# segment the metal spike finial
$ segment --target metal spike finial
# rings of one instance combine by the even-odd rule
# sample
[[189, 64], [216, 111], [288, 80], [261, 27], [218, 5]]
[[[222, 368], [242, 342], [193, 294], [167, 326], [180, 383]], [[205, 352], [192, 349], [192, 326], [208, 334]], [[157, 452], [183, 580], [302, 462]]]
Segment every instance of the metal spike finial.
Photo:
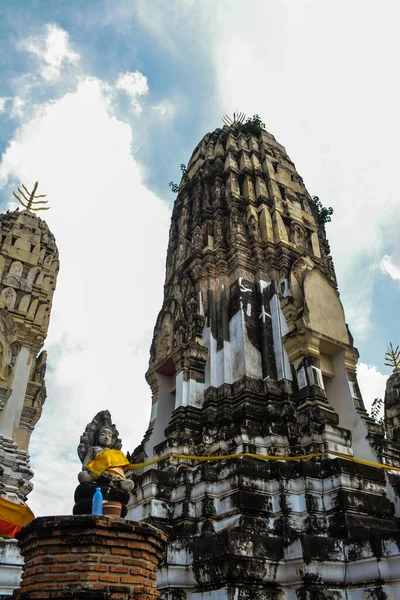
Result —
[[241, 111], [235, 110], [237, 111], [233, 113], [233, 119], [228, 115], [223, 115], [222, 120], [225, 125], [229, 126], [237, 124], [242, 124], [244, 121], [246, 117], [245, 113]]
[[385, 365], [394, 367], [395, 369], [399, 367], [400, 367], [400, 354], [399, 346], [398, 344], [396, 348], [394, 348], [391, 342], [390, 343], [385, 354]]
[[41, 198], [47, 197], [45, 194], [41, 195], [35, 195], [39, 184], [38, 180], [34, 185], [33, 189], [30, 193], [24, 184], [22, 184], [22, 190], [19, 186], [18, 191], [24, 200], [25, 200], [26, 204], [23, 202], [16, 192], [13, 192], [13, 195], [26, 210], [30, 211], [49, 210], [50, 207], [39, 207], [33, 206], [39, 204], [47, 204], [48, 200], [45, 201], [36, 199]]

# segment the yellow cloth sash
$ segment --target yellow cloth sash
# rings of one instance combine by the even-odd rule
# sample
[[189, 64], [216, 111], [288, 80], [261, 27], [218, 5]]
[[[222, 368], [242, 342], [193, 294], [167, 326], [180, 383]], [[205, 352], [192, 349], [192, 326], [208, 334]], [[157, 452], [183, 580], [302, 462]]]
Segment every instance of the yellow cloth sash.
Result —
[[[95, 474], [99, 476], [106, 470], [112, 473], [117, 474], [115, 467], [120, 467], [125, 470], [130, 464], [129, 462], [121, 450], [113, 449], [105, 449], [97, 455], [93, 460], [86, 465], [86, 468]], [[121, 478], [125, 478], [123, 474]]]
[[34, 519], [34, 515], [27, 505], [15, 503], [1, 496], [0, 501], [0, 536], [9, 537], [14, 537], [17, 532], [24, 526]]

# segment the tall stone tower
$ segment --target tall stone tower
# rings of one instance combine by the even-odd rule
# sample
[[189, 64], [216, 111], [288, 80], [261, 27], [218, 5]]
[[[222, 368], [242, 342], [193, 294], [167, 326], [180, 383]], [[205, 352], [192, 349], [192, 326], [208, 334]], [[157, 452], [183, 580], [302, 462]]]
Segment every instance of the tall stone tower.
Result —
[[[156, 322], [147, 377], [153, 400], [150, 424], [143, 441], [134, 454], [134, 462], [146, 462], [172, 453], [181, 455], [138, 470], [129, 518], [151, 520], [169, 532], [169, 546], [157, 581], [165, 600], [289, 600], [381, 598], [384, 577], [379, 567], [383, 554], [399, 570], [398, 550], [392, 542], [398, 531], [394, 510], [395, 491], [381, 467], [345, 459], [355, 457], [373, 464], [380, 461], [378, 445], [383, 440], [383, 430], [368, 417], [355, 376], [358, 356], [344, 316], [324, 225], [324, 213], [306, 189], [284, 147], [262, 128], [250, 128], [234, 123], [205, 136], [192, 154], [174, 206], [167, 257], [164, 302]], [[400, 466], [398, 451], [385, 452], [394, 465]], [[207, 462], [184, 456], [214, 457]], [[268, 460], [242, 454], [269, 456]]]
[[[54, 237], [45, 222], [32, 212], [17, 210], [0, 215], [0, 495], [14, 502], [24, 502], [32, 488], [31, 480], [33, 473], [30, 468], [28, 451], [31, 434], [41, 414], [43, 404], [46, 398], [45, 376], [46, 364], [46, 351], [41, 351], [47, 334], [52, 300], [59, 268], [58, 253]], [[10, 593], [18, 585], [22, 561], [14, 544], [3, 540], [0, 544], [0, 593]]]

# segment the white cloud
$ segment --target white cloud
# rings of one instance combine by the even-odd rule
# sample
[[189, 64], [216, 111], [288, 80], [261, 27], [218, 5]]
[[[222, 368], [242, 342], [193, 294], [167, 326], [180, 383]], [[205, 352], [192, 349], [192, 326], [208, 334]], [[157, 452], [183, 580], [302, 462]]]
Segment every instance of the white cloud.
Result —
[[384, 399], [386, 383], [388, 376], [381, 373], [376, 366], [366, 364], [362, 362], [358, 364], [357, 371], [357, 377], [367, 412], [370, 412], [372, 403], [376, 397]]
[[[129, 0], [118, 0], [118, 10], [111, 11], [105, 16], [105, 21], [116, 25], [118, 29], [124, 31], [131, 26], [132, 20], [135, 16], [140, 20], [142, 25], [150, 35], [157, 39], [158, 43], [176, 59], [187, 63], [188, 55], [194, 53], [199, 45], [207, 44], [210, 27], [208, 15], [204, 15], [203, 6], [191, 0], [182, 0], [178, 3], [154, 0], [150, 3], [146, 0], [137, 0], [133, 3]], [[213, 8], [215, 13], [215, 4], [211, 5], [208, 0], [204, 0], [204, 6]], [[182, 40], [185, 40], [186, 44], [182, 47]]]
[[40, 72], [42, 77], [49, 82], [55, 82], [60, 78], [61, 70], [66, 63], [73, 64], [77, 63], [81, 56], [71, 48], [68, 33], [55, 24], [47, 24], [45, 28], [45, 33], [38, 36], [32, 36], [18, 43], [19, 48], [34, 54], [39, 58], [41, 67]]
[[6, 97], [0, 97], [0, 113], [2, 113], [6, 111], [6, 105], [10, 98]]
[[14, 118], [22, 118], [24, 114], [25, 105], [25, 101], [19, 96], [17, 96], [12, 99], [12, 103], [11, 116]]
[[[169, 99], [165, 99], [157, 104], [152, 106], [152, 110], [156, 113], [156, 115], [163, 119], [167, 119], [171, 120], [176, 116], [177, 108], [177, 103], [173, 102]], [[180, 104], [182, 105], [182, 100]]]
[[14, 98], [10, 97], [0, 97], [0, 114], [8, 112], [10, 117], [19, 119], [23, 116], [25, 105], [25, 101], [19, 96], [15, 96]]
[[107, 99], [107, 86], [97, 79], [85, 77], [81, 80], [76, 90], [55, 101], [36, 106], [33, 117], [23, 121], [3, 156], [0, 167], [0, 181], [5, 185], [40, 181], [40, 190], [48, 195], [51, 207], [45, 218], [57, 238], [61, 267], [55, 294], [47, 345], [52, 366], [47, 375], [48, 397], [43, 414], [32, 436], [31, 449], [36, 480], [30, 503], [35, 512], [49, 514], [70, 512], [79, 468], [76, 452], [79, 436], [97, 411], [108, 408], [122, 435], [125, 449], [133, 449], [141, 440], [146, 429], [151, 405], [150, 392], [144, 378], [148, 360], [152, 331], [158, 311], [161, 307], [165, 258], [170, 212], [166, 205], [144, 186], [138, 165], [131, 153], [131, 146], [135, 136], [130, 126], [114, 117]]
[[142, 111], [142, 107], [138, 101], [137, 97], [147, 94], [149, 90], [148, 86], [147, 79], [143, 74], [138, 71], [133, 72], [128, 72], [119, 74], [114, 88], [124, 91], [129, 96], [133, 108], [136, 113], [140, 113]]
[[384, 255], [380, 262], [381, 271], [385, 274], [389, 275], [392, 279], [396, 280], [400, 280], [400, 267], [394, 263], [392, 257], [388, 255]]

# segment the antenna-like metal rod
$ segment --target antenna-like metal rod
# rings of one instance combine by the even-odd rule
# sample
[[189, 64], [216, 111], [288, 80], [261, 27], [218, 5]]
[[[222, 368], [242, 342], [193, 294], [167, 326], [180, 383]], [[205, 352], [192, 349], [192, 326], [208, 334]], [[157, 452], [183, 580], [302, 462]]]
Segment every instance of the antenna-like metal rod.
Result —
[[23, 202], [16, 192], [13, 191], [13, 195], [24, 208], [29, 211], [47, 210], [51, 207], [38, 207], [32, 205], [43, 204], [47, 204], [48, 200], [44, 201], [42, 200], [38, 200], [38, 198], [43, 198], [47, 196], [45, 194], [35, 195], [39, 182], [37, 181], [34, 185], [33, 189], [30, 193], [24, 184], [22, 184], [22, 189], [18, 187], [18, 190], [24, 200], [25, 200], [26, 204]]

